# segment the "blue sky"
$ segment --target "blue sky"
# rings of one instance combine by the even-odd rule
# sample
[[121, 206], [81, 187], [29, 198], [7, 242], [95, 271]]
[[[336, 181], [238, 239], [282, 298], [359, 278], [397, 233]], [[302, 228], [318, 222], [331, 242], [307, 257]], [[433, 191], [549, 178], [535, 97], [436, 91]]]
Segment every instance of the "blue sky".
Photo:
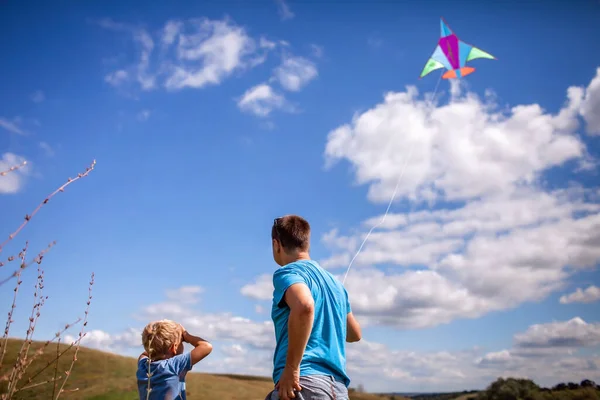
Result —
[[[306, 216], [313, 228], [312, 256], [336, 274], [342, 274], [372, 222], [383, 214], [410, 147], [414, 152], [385, 226], [375, 231], [351, 270], [346, 284], [360, 321], [365, 325], [365, 342], [349, 348], [349, 370], [354, 384], [363, 383], [370, 390], [428, 390], [481, 387], [500, 374], [527, 375], [539, 361], [553, 368], [532, 378], [549, 385], [565, 377], [598, 379], [600, 325], [596, 302], [600, 299], [597, 244], [600, 237], [597, 164], [600, 128], [600, 55], [594, 49], [600, 3], [581, 1], [577, 8], [560, 1], [492, 4], [429, 2], [258, 2], [229, 1], [179, 4], [48, 2], [4, 2], [0, 16], [3, 61], [0, 67], [0, 166], [7, 168], [26, 159], [29, 166], [0, 180], [1, 219], [6, 235], [53, 190], [97, 159], [95, 171], [53, 198], [2, 253], [2, 261], [29, 240], [31, 249], [40, 251], [52, 240], [59, 242], [44, 259], [47, 302], [35, 336], [42, 340], [83, 312], [90, 273], [96, 274], [87, 345], [131, 355], [140, 351], [138, 331], [152, 318], [176, 318], [218, 344], [216, 352], [197, 370], [270, 374], [272, 331], [269, 320], [270, 275], [276, 267], [271, 258], [269, 234], [273, 218], [290, 212]], [[499, 60], [474, 60], [476, 72], [457, 84], [441, 81], [432, 106], [422, 96], [436, 89], [437, 71], [419, 81], [419, 74], [438, 41], [440, 15], [463, 40], [494, 54]], [[36, 271], [26, 271], [17, 315], [26, 315]], [[26, 331], [23, 316], [12, 327], [11, 336]], [[6, 285], [0, 297], [8, 309], [12, 293]], [[255, 368], [244, 361], [251, 355], [265, 361]], [[572, 346], [556, 348], [557, 337], [571, 339]], [[587, 292], [559, 301], [579, 289]], [[2, 267], [6, 276], [16, 265]]]

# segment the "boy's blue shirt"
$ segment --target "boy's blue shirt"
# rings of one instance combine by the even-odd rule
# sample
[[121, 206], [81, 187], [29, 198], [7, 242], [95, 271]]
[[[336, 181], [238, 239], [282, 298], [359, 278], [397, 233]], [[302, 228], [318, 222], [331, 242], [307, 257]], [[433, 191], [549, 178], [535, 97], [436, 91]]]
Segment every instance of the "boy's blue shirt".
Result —
[[273, 360], [274, 364], [273, 377], [274, 384], [278, 382], [285, 366], [288, 347], [288, 321], [290, 310], [284, 300], [285, 291], [293, 284], [302, 283], [308, 286], [314, 300], [314, 320], [312, 330], [300, 366], [300, 376], [325, 374], [333, 376], [337, 380], [349, 386], [350, 380], [346, 372], [346, 358], [345, 345], [347, 326], [347, 315], [351, 310], [347, 292], [341, 283], [332, 274], [320, 267], [316, 261], [310, 260], [301, 260], [286, 265], [275, 271], [273, 275], [274, 292], [271, 317], [274, 323], [276, 339], [276, 347]]
[[[186, 400], [185, 376], [192, 369], [191, 356], [190, 352], [167, 359], [155, 361], [151, 362], [150, 371], [152, 375], [150, 379], [150, 386], [151, 390], [149, 399], [179, 400]], [[148, 357], [143, 357], [138, 362], [138, 368], [136, 374], [140, 400], [146, 400], [146, 392], [148, 385]]]

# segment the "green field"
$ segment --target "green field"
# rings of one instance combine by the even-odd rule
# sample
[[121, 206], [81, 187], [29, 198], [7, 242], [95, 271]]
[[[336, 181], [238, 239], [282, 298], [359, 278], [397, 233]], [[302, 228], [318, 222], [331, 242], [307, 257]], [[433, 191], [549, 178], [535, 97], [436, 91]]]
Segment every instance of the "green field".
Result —
[[[66, 392], [59, 398], [70, 399], [117, 400], [130, 400], [138, 398], [135, 379], [136, 359], [129, 357], [125, 357], [81, 347], [77, 356], [77, 361], [65, 387]], [[224, 399], [263, 400], [272, 387], [271, 378], [236, 375], [222, 375], [198, 373], [192, 372], [187, 375], [186, 386], [188, 399], [220, 400]], [[53, 383], [48, 383], [18, 392], [13, 398], [17, 399], [52, 399]], [[27, 385], [27, 379], [45, 366], [56, 354], [56, 345], [50, 345], [42, 356], [33, 363], [26, 372], [18, 388]], [[7, 346], [7, 351], [0, 374], [3, 375], [11, 369], [23, 341], [10, 339]], [[69, 350], [60, 360], [57, 374], [64, 376], [64, 371], [68, 369], [71, 363], [73, 350]], [[43, 382], [53, 379], [55, 372], [54, 364], [38, 375], [32, 383]], [[360, 393], [351, 393], [351, 400], [385, 400], [391, 397]], [[33, 342], [29, 354], [33, 354], [43, 343]], [[6, 389], [6, 381], [0, 387], [3, 393]], [[397, 395], [395, 399], [402, 399]], [[61, 346], [64, 350], [67, 346]]]

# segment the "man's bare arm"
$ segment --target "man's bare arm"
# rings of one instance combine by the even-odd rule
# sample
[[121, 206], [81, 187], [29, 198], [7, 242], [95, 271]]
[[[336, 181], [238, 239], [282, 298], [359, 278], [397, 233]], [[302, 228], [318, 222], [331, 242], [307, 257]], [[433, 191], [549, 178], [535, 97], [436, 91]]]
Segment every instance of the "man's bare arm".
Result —
[[362, 336], [361, 329], [360, 325], [351, 312], [347, 314], [347, 329], [346, 342], [357, 342], [361, 340]]
[[309, 289], [305, 284], [298, 283], [292, 285], [286, 290], [285, 297], [285, 301], [290, 308], [290, 313], [288, 323], [288, 348], [286, 362], [286, 367], [290, 367], [295, 369], [299, 368], [312, 328], [314, 316], [314, 301], [311, 293]]

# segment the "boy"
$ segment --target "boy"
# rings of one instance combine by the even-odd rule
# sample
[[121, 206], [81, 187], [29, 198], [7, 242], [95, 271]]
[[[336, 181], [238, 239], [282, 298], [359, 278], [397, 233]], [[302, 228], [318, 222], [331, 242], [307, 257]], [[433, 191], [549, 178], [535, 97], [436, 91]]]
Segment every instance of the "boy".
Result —
[[[179, 400], [186, 400], [185, 379], [187, 372], [191, 370], [192, 366], [210, 354], [212, 350], [212, 345], [202, 338], [191, 335], [179, 324], [169, 320], [163, 320], [149, 323], [142, 332], [142, 340], [145, 351], [138, 357], [138, 367], [136, 375], [140, 400], [152, 399]], [[195, 347], [191, 352], [183, 354], [183, 341]], [[147, 396], [148, 387], [150, 390], [149, 396]], [[150, 382], [147, 381], [150, 374]]]
[[274, 288], [271, 314], [275, 330], [276, 344], [273, 360], [273, 381], [276, 387], [264, 400], [327, 400], [349, 400], [348, 389], [350, 381], [346, 368], [346, 343], [361, 341], [362, 336], [361, 327], [352, 312], [347, 292], [341, 282], [312, 259], [309, 253], [310, 247], [311, 228], [307, 220], [297, 215], [288, 215], [275, 219], [271, 231], [273, 259], [281, 267], [273, 273], [273, 284]]

